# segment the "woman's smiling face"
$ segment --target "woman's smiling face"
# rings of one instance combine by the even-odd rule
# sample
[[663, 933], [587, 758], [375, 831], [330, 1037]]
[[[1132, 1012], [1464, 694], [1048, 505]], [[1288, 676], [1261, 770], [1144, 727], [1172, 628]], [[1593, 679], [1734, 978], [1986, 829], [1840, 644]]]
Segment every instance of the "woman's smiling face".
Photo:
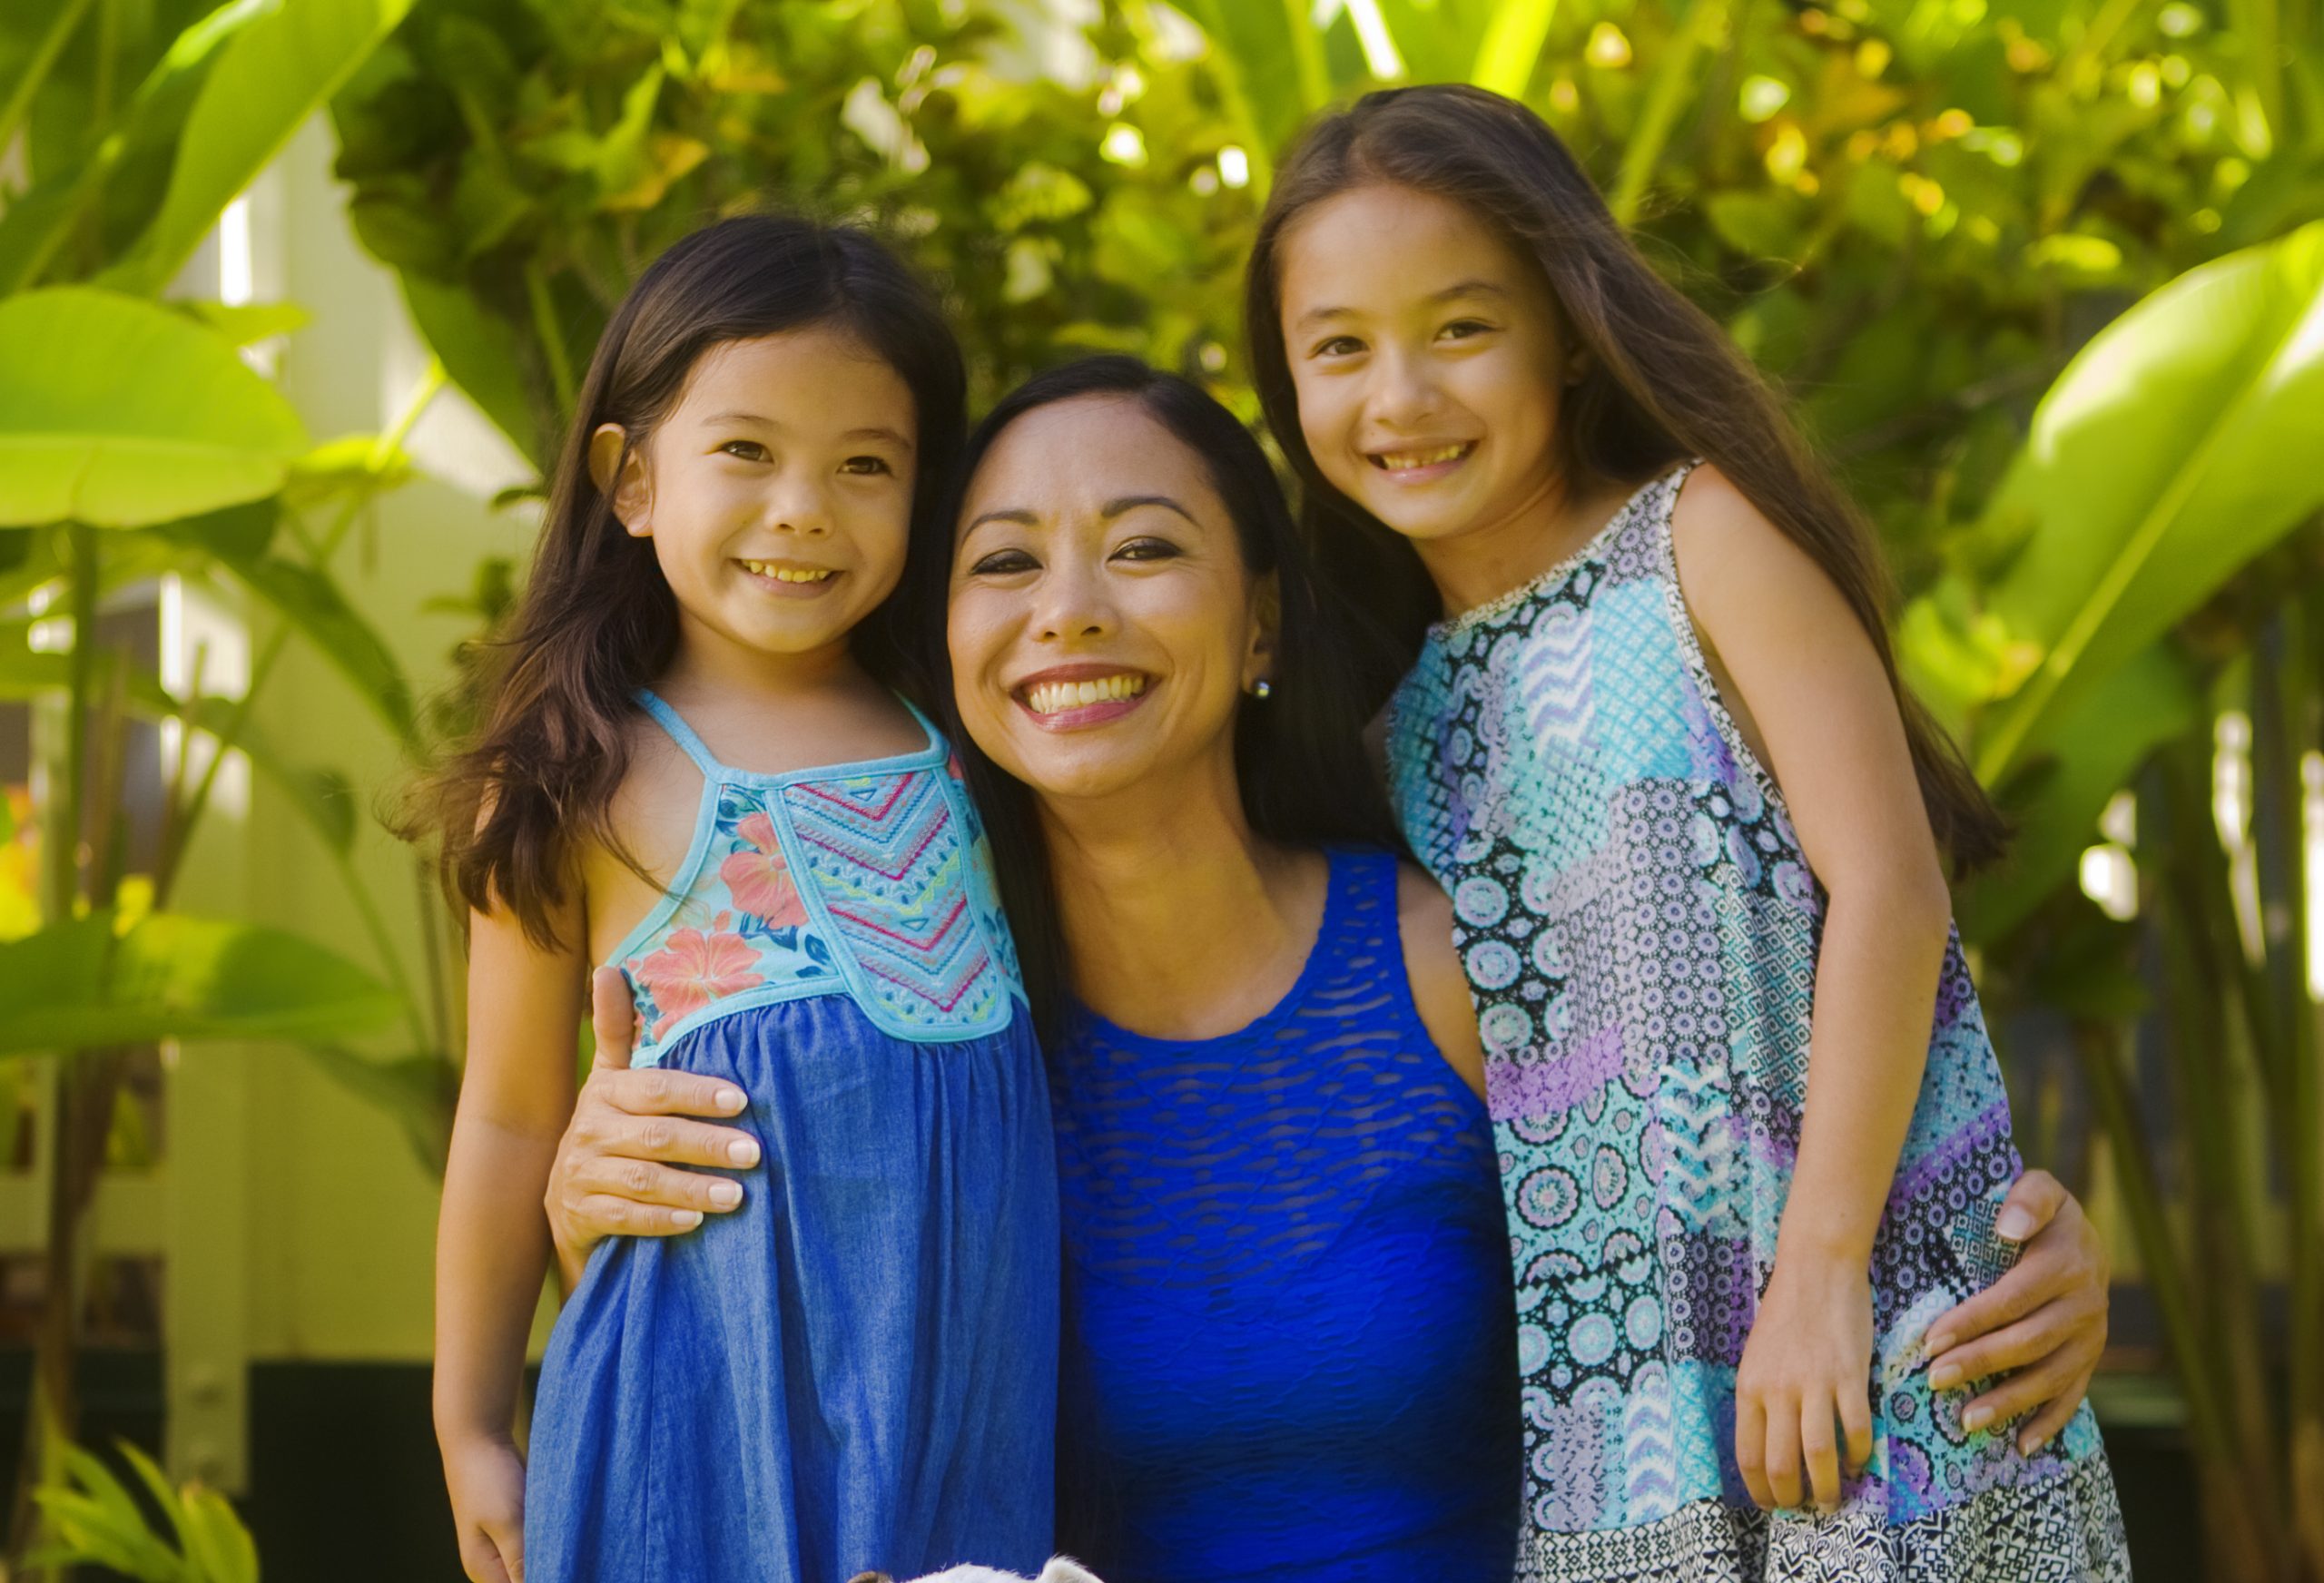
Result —
[[1454, 201], [1400, 185], [1375, 182], [1323, 201], [1292, 224], [1280, 252], [1279, 310], [1304, 438], [1325, 480], [1427, 554], [1437, 547], [1521, 520], [1557, 490], [1559, 394], [1572, 357], [1553, 296], [1537, 267], [1488, 225]]
[[950, 584], [948, 635], [958, 706], [971, 737], [1000, 768], [1047, 797], [1083, 800], [1171, 783], [1195, 766], [1233, 776], [1233, 730], [1243, 691], [1267, 673], [1271, 625], [1265, 582], [1246, 570], [1236, 529], [1201, 458], [1129, 396], [1076, 396], [1031, 410], [1008, 427], [977, 466], [958, 526]]

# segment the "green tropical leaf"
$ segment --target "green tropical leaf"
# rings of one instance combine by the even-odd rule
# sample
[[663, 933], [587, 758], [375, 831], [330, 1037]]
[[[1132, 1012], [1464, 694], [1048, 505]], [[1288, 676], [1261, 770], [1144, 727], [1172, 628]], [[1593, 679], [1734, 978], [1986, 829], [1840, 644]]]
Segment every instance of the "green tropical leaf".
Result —
[[283, 398], [242, 361], [229, 340], [179, 313], [112, 291], [61, 286], [0, 300], [0, 526], [74, 520], [97, 526], [137, 526], [163, 522], [270, 495], [281, 487], [290, 461], [306, 447], [299, 419]]
[[2101, 680], [2073, 715], [2045, 737], [2042, 759], [2027, 762], [2017, 794], [2005, 785], [2001, 800], [2017, 827], [2006, 860], [1964, 888], [1955, 901], [1965, 939], [1990, 943], [2003, 938], [2061, 885], [2073, 882], [2082, 853], [2096, 841], [2096, 824], [2109, 800], [2128, 783], [2156, 750], [2199, 723], [2202, 694], [2184, 663], [2166, 645], [2157, 644]]
[[1329, 100], [1331, 89], [1321, 35], [1300, 0], [1193, 0], [1184, 8], [1213, 42], [1211, 64], [1251, 140], [1250, 155], [1257, 162], [1283, 145], [1301, 121]]
[[101, 278], [104, 283], [147, 294], [157, 290], [175, 275], [230, 202], [244, 190], [310, 114], [322, 106], [406, 14], [412, 0], [297, 0], [266, 6], [238, 31], [202, 81], [181, 134], [168, 187], [155, 219], [129, 258]]
[[325, 1074], [356, 1096], [381, 1108], [398, 1123], [416, 1157], [432, 1175], [443, 1172], [458, 1086], [458, 1071], [448, 1056], [433, 1051], [385, 1059], [364, 1056], [334, 1045], [310, 1045], [304, 1048]]
[[2045, 744], [2107, 675], [2192, 611], [2238, 569], [2324, 504], [2324, 472], [2310, 465], [2324, 407], [2324, 222], [2313, 223], [2275, 243], [2234, 254], [2184, 274], [2102, 330], [2068, 367], [2037, 409], [2028, 442], [1993, 500], [1988, 521], [2030, 520], [2036, 527], [1987, 603], [2013, 637], [2040, 644], [2043, 657], [2030, 677], [1981, 722], [1975, 762], [1988, 785]]
[[390, 649], [325, 572], [272, 555], [220, 562], [232, 575], [289, 621], [341, 675], [399, 741], [409, 739], [414, 722], [410, 690]]
[[260, 1583], [260, 1564], [253, 1539], [222, 1493], [202, 1486], [187, 1485], [179, 1516], [186, 1559], [195, 1583]]
[[303, 1039], [341, 1037], [374, 1031], [399, 1015], [398, 998], [354, 963], [295, 934], [259, 925], [166, 913], [150, 915], [116, 938], [111, 912], [56, 924], [0, 947], [0, 1001], [11, 1008], [0, 1030], [0, 1055], [78, 1049], [176, 1039]]

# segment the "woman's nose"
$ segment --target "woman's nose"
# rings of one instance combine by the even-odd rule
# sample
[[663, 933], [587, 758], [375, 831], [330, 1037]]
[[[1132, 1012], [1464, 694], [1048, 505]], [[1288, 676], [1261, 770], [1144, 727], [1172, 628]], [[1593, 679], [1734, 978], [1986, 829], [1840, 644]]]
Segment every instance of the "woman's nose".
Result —
[[1056, 566], [1037, 588], [1033, 626], [1037, 638], [1052, 641], [1104, 636], [1113, 630], [1117, 616], [1106, 594], [1103, 576], [1075, 565]]

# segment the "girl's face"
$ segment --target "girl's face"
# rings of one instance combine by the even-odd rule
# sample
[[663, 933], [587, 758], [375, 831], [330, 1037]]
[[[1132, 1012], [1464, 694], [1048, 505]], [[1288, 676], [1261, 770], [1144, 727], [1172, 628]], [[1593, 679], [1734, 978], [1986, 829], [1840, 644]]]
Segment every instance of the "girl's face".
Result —
[[1323, 201], [1292, 224], [1280, 252], [1280, 314], [1303, 435], [1322, 475], [1334, 487], [1429, 552], [1518, 523], [1535, 526], [1534, 513], [1558, 497], [1557, 429], [1561, 385], [1573, 370], [1555, 300], [1539, 269], [1457, 202], [1396, 184], [1368, 184]]
[[1131, 398], [1097, 394], [1041, 407], [1010, 424], [976, 468], [958, 526], [950, 586], [948, 636], [958, 706], [971, 738], [1003, 770], [1049, 799], [1104, 797], [1135, 786], [1182, 786], [1190, 769], [1233, 776], [1233, 727], [1242, 693], [1267, 673], [1272, 653], [1272, 579], [1255, 579], [1245, 567], [1235, 527], [1199, 457]]
[[[652, 538], [660, 568], [676, 599], [685, 642], [731, 648], [756, 656], [804, 656], [830, 652], [895, 587], [902, 572], [911, 509], [916, 429], [914, 401], [901, 377], [851, 335], [827, 327], [810, 327], [715, 346], [698, 359], [675, 406], [629, 461], [613, 493], [616, 515], [633, 536]], [[622, 429], [606, 424], [592, 438], [592, 464], [602, 488], [620, 452]]]

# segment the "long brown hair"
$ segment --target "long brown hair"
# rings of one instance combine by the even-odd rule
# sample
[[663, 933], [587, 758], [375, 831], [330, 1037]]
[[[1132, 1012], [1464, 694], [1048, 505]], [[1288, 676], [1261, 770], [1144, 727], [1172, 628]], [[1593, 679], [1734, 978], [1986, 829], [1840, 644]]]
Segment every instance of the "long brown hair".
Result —
[[[407, 839], [436, 838], [447, 891], [478, 911], [507, 906], [537, 945], [557, 945], [551, 916], [568, 894], [574, 853], [589, 841], [624, 854], [611, 823], [611, 801], [627, 770], [635, 694], [669, 664], [678, 636], [677, 607], [648, 540], [628, 536], [589, 472], [589, 440], [603, 424], [619, 424], [625, 438], [615, 477], [677, 402], [698, 359], [716, 346], [821, 324], [844, 329], [897, 371], [915, 398], [917, 440], [911, 558], [931, 553], [949, 560], [949, 536], [935, 512], [963, 438], [965, 379], [960, 349], [934, 294], [867, 231], [764, 213], [721, 221], [678, 241], [644, 271], [612, 317], [595, 352], [552, 479], [547, 516], [522, 602], [475, 687], [480, 728], [418, 784], [400, 823]], [[854, 655], [876, 674], [893, 681], [906, 669], [899, 597], [892, 597], [853, 634]]]
[[1281, 321], [1281, 256], [1287, 231], [1315, 204], [1367, 183], [1396, 184], [1458, 202], [1537, 265], [1559, 304], [1568, 335], [1586, 352], [1586, 372], [1561, 403], [1562, 463], [1579, 473], [1636, 485], [1691, 457], [1711, 461], [1763, 515], [1807, 553], [1840, 589], [1871, 638], [1897, 699], [1929, 821], [1959, 872], [1997, 858], [2006, 841], [2006, 824], [1951, 742], [1898, 677], [1887, 628], [1893, 587], [1869, 526], [1803, 439], [1778, 397], [1709, 317], [1662, 280], [1646, 262], [1568, 149], [1536, 114], [1503, 96], [1462, 84], [1380, 90], [1311, 123], [1281, 166], [1259, 227], [1246, 278], [1246, 331], [1258, 392], [1270, 428], [1303, 482], [1304, 514], [1324, 565], [1377, 622], [1388, 664], [1409, 664], [1434, 606], [1431, 584], [1411, 544], [1327, 483], [1304, 439]]

